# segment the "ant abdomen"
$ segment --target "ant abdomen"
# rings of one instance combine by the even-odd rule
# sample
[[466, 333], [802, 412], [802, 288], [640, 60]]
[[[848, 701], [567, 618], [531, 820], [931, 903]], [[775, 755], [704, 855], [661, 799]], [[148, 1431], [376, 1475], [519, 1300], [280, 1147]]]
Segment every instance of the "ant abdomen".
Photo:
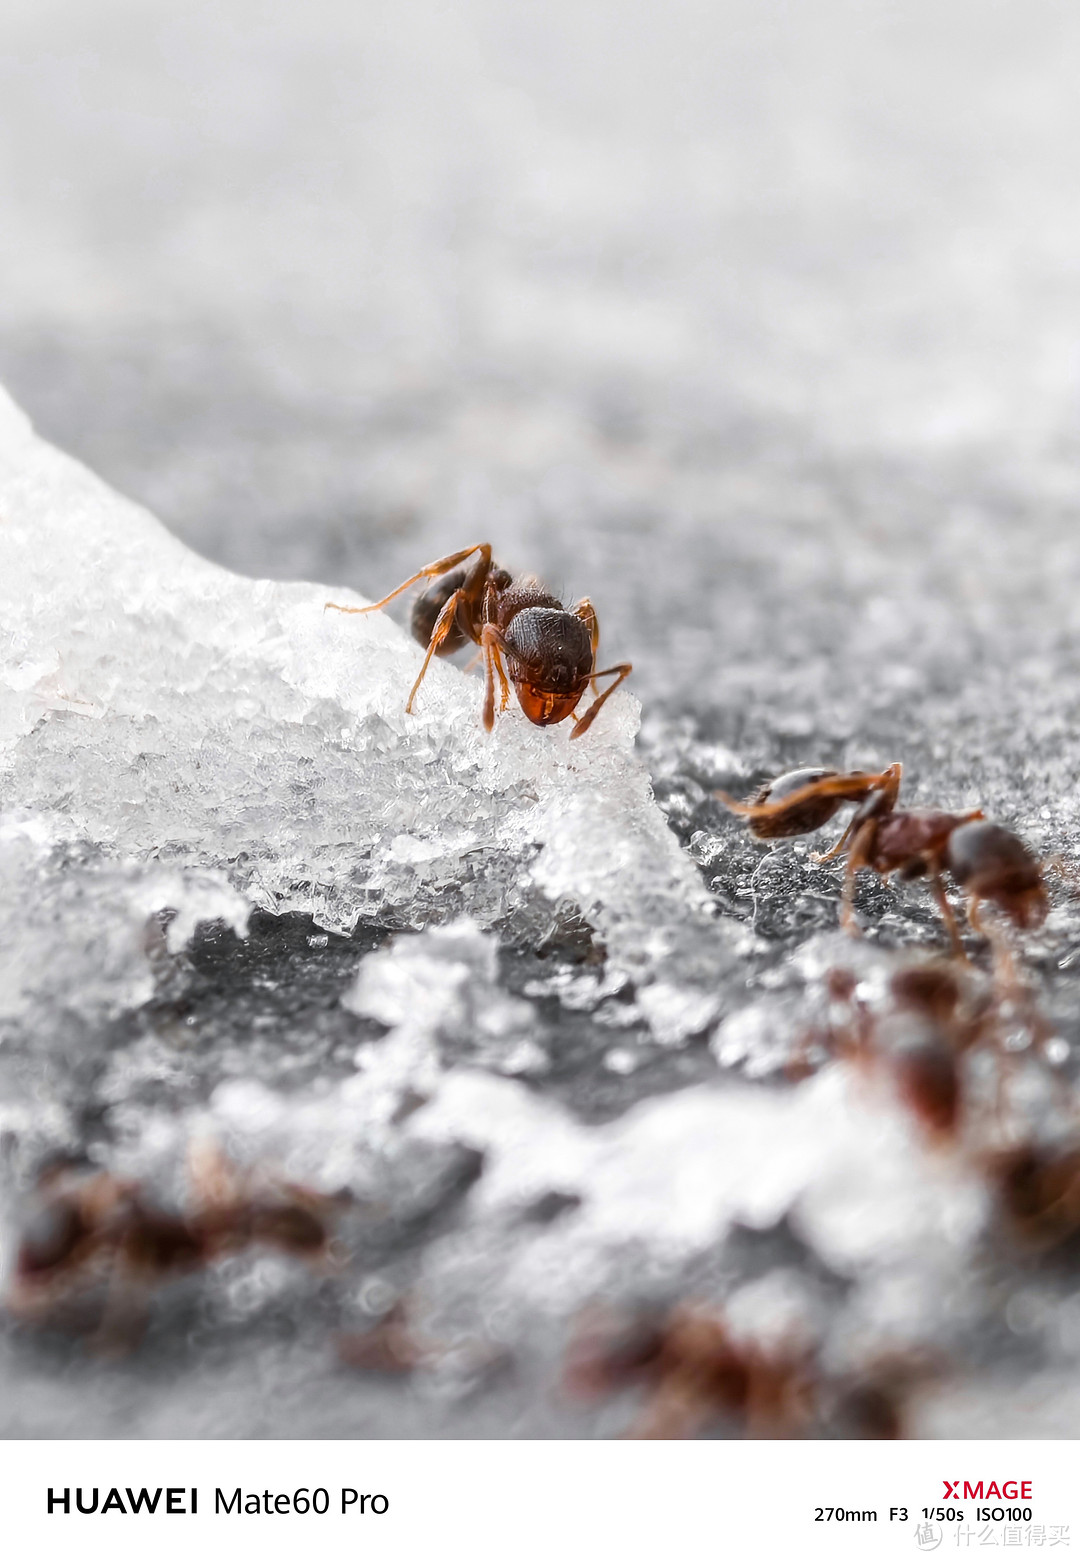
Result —
[[949, 1136], [956, 1130], [961, 1106], [961, 1089], [956, 1055], [947, 1038], [932, 1025], [913, 1024], [901, 1043], [893, 1050], [892, 1063], [897, 1092], [902, 1101], [927, 1130], [937, 1135]]
[[[466, 569], [458, 569], [438, 579], [417, 596], [413, 604], [410, 619], [410, 630], [415, 640], [427, 648], [432, 636], [440, 613], [453, 594], [464, 584]], [[455, 622], [438, 646], [435, 653], [440, 656], [447, 656], [462, 648], [468, 641], [468, 637], [461, 627]]]
[[1027, 846], [1011, 831], [995, 823], [981, 820], [963, 824], [952, 832], [946, 845], [945, 862], [956, 883], [979, 898], [997, 904], [1014, 922], [1023, 927], [1038, 926], [1046, 916], [1047, 899], [1039, 861]]

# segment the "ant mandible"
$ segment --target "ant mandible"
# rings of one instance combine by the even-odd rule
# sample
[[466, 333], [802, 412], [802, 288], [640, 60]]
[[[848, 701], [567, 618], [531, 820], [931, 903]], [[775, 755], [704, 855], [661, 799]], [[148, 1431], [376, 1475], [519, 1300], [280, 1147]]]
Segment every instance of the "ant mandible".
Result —
[[943, 873], [947, 870], [967, 895], [968, 922], [977, 933], [986, 934], [978, 912], [983, 900], [995, 904], [1017, 927], [1037, 927], [1046, 916], [1047, 900], [1040, 862], [1015, 834], [985, 819], [981, 808], [961, 814], [897, 808], [902, 766], [896, 762], [879, 773], [802, 770], [789, 773], [764, 786], [751, 802], [739, 803], [723, 792], [715, 793], [728, 809], [748, 819], [751, 831], [760, 838], [783, 838], [812, 832], [830, 819], [845, 801], [859, 804], [834, 847], [813, 859], [822, 863], [847, 852], [841, 921], [848, 932], [858, 932], [853, 906], [855, 876], [864, 866], [884, 877], [894, 874], [905, 880], [927, 875], [956, 953], [963, 954], [958, 925], [945, 893]]
[[[421, 579], [434, 581], [416, 599], [411, 616], [411, 633], [428, 651], [405, 706], [408, 714], [433, 656], [448, 656], [470, 641], [480, 647], [485, 669], [484, 727], [491, 732], [495, 716], [495, 679], [497, 674], [501, 692], [500, 711], [507, 709], [510, 680], [528, 720], [541, 727], [572, 717], [576, 724], [571, 738], [583, 736], [608, 698], [633, 669], [630, 663], [618, 663], [607, 669], [595, 669], [599, 627], [595, 610], [587, 597], [569, 611], [532, 576], [515, 577], [492, 562], [490, 543], [476, 544], [425, 566], [379, 601], [360, 609], [328, 602], [325, 607], [349, 614], [377, 611]], [[611, 675], [616, 679], [580, 718], [575, 711], [590, 684], [596, 693], [595, 679]]]

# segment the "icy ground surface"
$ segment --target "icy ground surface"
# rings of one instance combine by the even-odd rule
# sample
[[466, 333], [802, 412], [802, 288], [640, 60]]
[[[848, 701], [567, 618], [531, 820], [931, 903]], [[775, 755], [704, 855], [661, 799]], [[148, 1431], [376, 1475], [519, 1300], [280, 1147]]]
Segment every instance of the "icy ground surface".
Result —
[[[0, 70], [17, 148], [2, 163], [0, 374], [43, 433], [164, 519], [168, 532], [0, 410], [0, 1195], [8, 1222], [40, 1158], [67, 1149], [181, 1199], [186, 1145], [209, 1132], [234, 1156], [350, 1195], [338, 1273], [245, 1254], [159, 1293], [138, 1352], [103, 1362], [61, 1329], [0, 1328], [0, 1427], [6, 1435], [604, 1435], [626, 1428], [633, 1404], [572, 1404], [558, 1388], [572, 1322], [590, 1302], [712, 1301], [764, 1336], [794, 1323], [838, 1370], [928, 1342], [947, 1364], [912, 1406], [918, 1436], [1074, 1435], [1080, 1406], [1076, 1254], [1039, 1258], [1002, 1244], [971, 1163], [927, 1146], [887, 1093], [835, 1066], [792, 1085], [783, 1065], [826, 1012], [825, 972], [843, 964], [877, 1001], [895, 959], [944, 947], [938, 918], [921, 886], [860, 886], [861, 946], [835, 932], [839, 877], [802, 843], [766, 851], [712, 800], [794, 765], [903, 766], [914, 804], [984, 808], [1041, 850], [1080, 864], [1080, 529], [1076, 17], [1048, 3], [783, 7], [751, 0], [687, 7], [400, 7], [148, 5], [39, 0], [16, 9]], [[401, 708], [419, 653], [389, 619], [323, 617], [325, 596], [386, 591], [428, 559], [490, 537], [501, 560], [597, 603], [606, 653], [636, 669], [583, 743], [510, 717], [484, 736], [477, 677], [437, 666], [408, 721]], [[1080, 904], [1056, 878], [1050, 920], [1022, 946], [1067, 1081], [1080, 1045]], [[446, 1354], [407, 1382], [344, 1369], [335, 1342], [381, 1318], [401, 1295]], [[1043, 1075], [1020, 1057], [1016, 1117], [1060, 1131]]]

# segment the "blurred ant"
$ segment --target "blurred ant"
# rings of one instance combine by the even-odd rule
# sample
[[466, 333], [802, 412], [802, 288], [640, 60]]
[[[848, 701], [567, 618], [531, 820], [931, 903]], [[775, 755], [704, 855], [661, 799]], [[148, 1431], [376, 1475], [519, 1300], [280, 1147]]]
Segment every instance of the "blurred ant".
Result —
[[[999, 1123], [1004, 1113], [1006, 1084], [1020, 1059], [1007, 1045], [1007, 1035], [1021, 1025], [1028, 1032], [1034, 1054], [1048, 1065], [1047, 1045], [1055, 1031], [1040, 1011], [1032, 991], [1020, 983], [989, 986], [943, 959], [903, 965], [889, 977], [889, 1006], [876, 1013], [858, 997], [856, 977], [845, 969], [832, 969], [827, 976], [830, 1022], [809, 1032], [792, 1066], [797, 1077], [806, 1071], [805, 1054], [814, 1042], [871, 1073], [884, 1074], [898, 1099], [933, 1141], [957, 1142], [973, 1107], [964, 1057], [979, 1050], [993, 1061], [994, 1099]], [[1067, 1081], [1051, 1066], [1052, 1083], [1070, 1111], [1074, 1105]]]
[[202, 1267], [227, 1254], [264, 1244], [310, 1261], [327, 1253], [334, 1200], [291, 1183], [271, 1181], [258, 1185], [250, 1175], [242, 1176], [214, 1149], [207, 1145], [192, 1155], [193, 1208], [175, 1214], [149, 1201], [140, 1185], [103, 1171], [89, 1172], [64, 1164], [48, 1168], [39, 1178], [30, 1210], [20, 1232], [6, 1305], [14, 1315], [34, 1320], [49, 1316], [69, 1297], [103, 1282], [109, 1287], [97, 1342], [113, 1349], [131, 1335], [133, 1320], [143, 1322], [145, 1290]]
[[717, 1419], [727, 1416], [743, 1420], [749, 1435], [787, 1435], [810, 1420], [808, 1401], [812, 1382], [808, 1352], [799, 1347], [769, 1355], [758, 1346], [734, 1340], [722, 1315], [703, 1306], [681, 1303], [668, 1312], [612, 1321], [596, 1314], [588, 1319], [568, 1351], [564, 1380], [569, 1391], [580, 1396], [607, 1395], [638, 1384], [647, 1390], [645, 1407], [627, 1434], [634, 1438], [683, 1438], [695, 1435]]
[[[500, 712], [509, 703], [509, 680], [514, 685], [521, 708], [532, 723], [544, 727], [571, 717], [576, 722], [571, 738], [578, 738], [588, 729], [605, 702], [632, 670], [631, 663], [618, 663], [607, 669], [596, 670], [599, 625], [594, 608], [586, 597], [570, 612], [532, 576], [515, 577], [492, 562], [490, 543], [470, 546], [424, 567], [381, 600], [361, 609], [328, 602], [325, 607], [350, 614], [377, 611], [419, 580], [435, 580], [417, 598], [411, 614], [411, 632], [428, 651], [405, 706], [408, 714], [433, 656], [448, 656], [469, 642], [479, 645], [485, 668], [484, 727], [491, 732], [495, 717], [495, 675], [501, 690]], [[596, 694], [596, 678], [614, 676], [615, 680], [580, 718], [575, 710], [590, 684]], [[473, 553], [478, 556], [465, 568], [460, 567]]]
[[608, 1395], [634, 1386], [646, 1389], [645, 1408], [626, 1434], [635, 1438], [686, 1438], [697, 1434], [722, 1417], [736, 1417], [750, 1436], [793, 1437], [824, 1419], [853, 1437], [895, 1438], [903, 1435], [903, 1403], [914, 1382], [926, 1374], [926, 1364], [897, 1357], [874, 1362], [856, 1374], [829, 1375], [821, 1369], [816, 1349], [804, 1342], [790, 1341], [771, 1348], [735, 1337], [721, 1311], [700, 1304], [680, 1303], [666, 1312], [615, 1320], [600, 1312], [589, 1316], [569, 1348], [564, 1379], [567, 1389], [579, 1396]]
[[849, 970], [833, 969], [826, 976], [831, 1012], [846, 1012], [846, 1019], [832, 1018], [825, 1030], [815, 1030], [807, 1036], [802, 1050], [817, 1040], [833, 1054], [872, 1074], [883, 1075], [897, 1098], [934, 1142], [951, 1141], [957, 1136], [965, 1103], [961, 1072], [961, 1057], [980, 1037], [984, 1016], [981, 1010], [972, 1010], [953, 971], [942, 961], [902, 967], [889, 979], [890, 1005], [883, 1013], [874, 1013], [857, 995], [857, 980]]
[[1039, 926], [1049, 906], [1040, 862], [1014, 833], [985, 819], [980, 808], [962, 814], [897, 808], [902, 766], [897, 762], [878, 774], [796, 770], [764, 786], [752, 802], [739, 803], [723, 792], [715, 793], [728, 809], [749, 819], [751, 831], [761, 838], [780, 838], [811, 832], [829, 819], [845, 801], [858, 804], [846, 828], [830, 850], [813, 858], [820, 863], [846, 853], [841, 923], [848, 932], [858, 933], [853, 904], [856, 875], [864, 866], [884, 877], [895, 874], [904, 881], [927, 875], [956, 955], [964, 956], [958, 925], [945, 891], [943, 873], [947, 870], [966, 895], [969, 924], [979, 935], [993, 936], [980, 920], [979, 907], [986, 900], [996, 905], [1010, 921], [1022, 928]]
[[1037, 1251], [1046, 1251], [1063, 1245], [1080, 1232], [1080, 1147], [1042, 1144], [1029, 1141], [988, 1156], [985, 1168], [1006, 1225], [1018, 1242]]

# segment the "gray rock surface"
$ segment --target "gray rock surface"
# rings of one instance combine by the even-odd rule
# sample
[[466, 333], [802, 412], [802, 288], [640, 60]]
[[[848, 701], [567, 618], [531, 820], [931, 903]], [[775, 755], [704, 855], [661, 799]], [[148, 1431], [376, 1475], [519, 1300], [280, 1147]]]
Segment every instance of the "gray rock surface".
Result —
[[[839, 879], [797, 847], [766, 856], [711, 798], [797, 764], [905, 765], [905, 796], [918, 804], [984, 808], [1042, 851], [1077, 860], [1080, 312], [1074, 66], [1080, 23], [1057, 4], [823, 5], [453, 6], [185, 6], [39, 0], [12, 11], [0, 73], [11, 141], [0, 167], [0, 376], [46, 436], [75, 453], [208, 558], [256, 578], [324, 580], [375, 596], [441, 552], [491, 537], [502, 559], [597, 603], [606, 654], [634, 660], [641, 754], [672, 829], [732, 929], [714, 1012], [690, 989], [609, 984], [588, 927], [560, 925], [547, 944], [505, 926], [496, 968], [475, 952], [461, 1021], [411, 1040], [385, 1018], [377, 983], [345, 1007], [363, 955], [422, 965], [377, 919], [346, 939], [308, 921], [257, 914], [246, 944], [219, 928], [120, 971], [136, 983], [118, 1013], [94, 1008], [86, 1056], [50, 1067], [37, 1108], [8, 1127], [6, 1197], [24, 1186], [34, 1154], [69, 1130], [107, 1165], [141, 1155], [155, 1123], [162, 1163], [211, 1100], [239, 1153], [275, 1152], [265, 1093], [295, 1103], [297, 1144], [326, 1133], [312, 1102], [350, 1088], [362, 1047], [417, 1048], [434, 1068], [478, 1074], [499, 1108], [452, 1094], [417, 1113], [397, 1178], [403, 1228], [359, 1230], [348, 1291], [262, 1259], [162, 1296], [138, 1355], [104, 1365], [68, 1338], [4, 1328], [5, 1435], [600, 1435], [627, 1423], [626, 1407], [577, 1410], [553, 1389], [568, 1320], [592, 1283], [611, 1296], [705, 1294], [728, 1300], [764, 1280], [797, 1294], [806, 1317], [832, 1307], [833, 1345], [939, 1339], [956, 1362], [916, 1409], [917, 1435], [1070, 1435], [1080, 1339], [1069, 1263], [1004, 1258], [972, 1233], [915, 1260], [852, 1255], [849, 1227], [886, 1222], [876, 1192], [849, 1214], [794, 1172], [791, 1219], [781, 1189], [747, 1228], [673, 1252], [622, 1229], [622, 1250], [593, 1238], [599, 1214], [572, 1210], [536, 1235], [487, 1130], [531, 1102], [553, 1193], [614, 1186], [606, 1209], [633, 1207], [639, 1167], [604, 1140], [604, 1169], [574, 1148], [585, 1129], [649, 1138], [649, 1111], [762, 1111], [764, 1144], [789, 1109], [813, 1142], [825, 1073], [791, 1092], [776, 1077], [837, 959], [863, 960], [870, 985], [894, 950], [942, 946], [937, 918], [921, 886], [861, 888], [867, 947], [849, 957], [834, 934]], [[424, 1284], [432, 1325], [509, 1344], [517, 1369], [476, 1388], [437, 1373], [410, 1386], [342, 1374], [331, 1341], [403, 1288]], [[1059, 881], [1049, 922], [1024, 947], [1068, 1077], [1080, 1035], [1080, 912]], [[882, 1100], [869, 1119], [898, 1165], [925, 1158]], [[643, 1207], [698, 1205], [692, 1190], [642, 1189]], [[98, 864], [77, 858], [56, 883], [61, 898]], [[473, 1187], [466, 1158], [480, 1148], [489, 1162]], [[520, 1299], [547, 1295], [542, 1326]], [[470, 1033], [492, 1005], [492, 1033]]]

